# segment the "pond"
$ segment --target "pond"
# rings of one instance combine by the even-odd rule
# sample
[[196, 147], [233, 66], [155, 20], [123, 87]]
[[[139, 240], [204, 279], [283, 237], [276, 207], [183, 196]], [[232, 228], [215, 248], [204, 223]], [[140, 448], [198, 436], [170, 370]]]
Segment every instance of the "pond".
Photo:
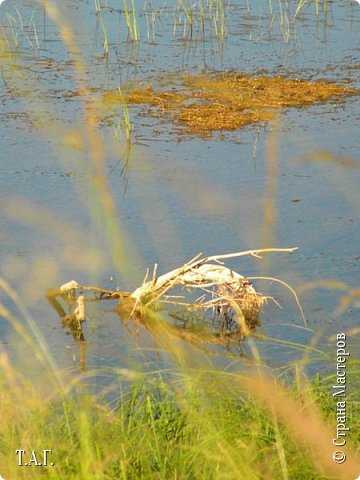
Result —
[[[269, 122], [254, 122], [237, 129], [216, 131], [209, 135], [195, 135], [177, 128], [165, 114], [150, 115], [141, 105], [121, 104], [114, 111], [97, 105], [105, 93], [141, 86], [169, 90], [186, 74], [209, 77], [222, 71], [254, 76], [279, 76], [310, 81], [332, 81], [346, 88], [360, 88], [360, 7], [354, 2], [301, 2], [225, 1], [189, 2], [136, 1], [134, 16], [131, 2], [101, 1], [53, 1], [50, 13], [34, 1], [6, 0], [0, 7], [1, 62], [0, 103], [0, 255], [1, 275], [16, 292], [17, 303], [2, 293], [2, 303], [28, 328], [20, 303], [25, 306], [59, 367], [73, 371], [112, 366], [128, 367], [141, 360], [146, 369], [156, 369], [163, 361], [148, 338], [133, 339], [124, 328], [110, 303], [93, 304], [87, 314], [86, 343], [81, 345], [69, 335], [45, 298], [46, 290], [74, 279], [82, 283], [132, 290], [142, 283], [146, 269], [157, 263], [162, 274], [186, 262], [199, 252], [210, 255], [267, 247], [299, 247], [293, 254], [271, 254], [262, 260], [244, 257], [226, 264], [242, 275], [276, 277], [290, 284], [297, 291], [307, 319], [305, 326], [291, 292], [274, 281], [254, 281], [257, 290], [275, 298], [282, 308], [269, 301], [262, 313], [258, 336], [253, 339], [264, 361], [279, 369], [302, 357], [309, 344], [320, 351], [311, 350], [310, 372], [328, 367], [326, 352], [336, 331], [354, 331], [358, 323], [359, 301], [355, 291], [360, 279], [359, 166], [359, 134], [360, 96], [356, 94], [309, 105], [305, 108], [285, 107]], [[0, 319], [0, 345], [23, 362], [25, 348], [6, 319]], [[220, 355], [219, 363], [242, 363], [242, 355]], [[351, 355], [360, 355], [358, 336], [351, 337]], [[345, 296], [354, 293], [347, 305]], [[339, 305], [345, 305], [338, 316]]]

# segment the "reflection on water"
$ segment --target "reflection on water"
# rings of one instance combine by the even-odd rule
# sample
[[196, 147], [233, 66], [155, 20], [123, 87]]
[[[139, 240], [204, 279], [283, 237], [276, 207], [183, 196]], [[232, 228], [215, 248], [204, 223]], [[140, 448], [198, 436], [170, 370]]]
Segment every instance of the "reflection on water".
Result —
[[[60, 365], [78, 368], [78, 346], [65, 332], [43, 297], [48, 288], [70, 280], [129, 290], [142, 282], [146, 267], [158, 262], [162, 273], [199, 253], [221, 253], [265, 246], [264, 222], [269, 221], [273, 246], [298, 246], [300, 250], [287, 258], [243, 259], [229, 265], [246, 276], [276, 276], [298, 287], [321, 280], [336, 279], [350, 290], [359, 285], [359, 198], [358, 139], [359, 99], [356, 95], [339, 104], [331, 102], [285, 112], [275, 125], [250, 125], [227, 136], [208, 139], [175, 137], [166, 117], [156, 120], [142, 115], [137, 105], [119, 113], [119, 117], [101, 123], [100, 136], [104, 146], [103, 172], [116, 205], [111, 218], [105, 221], [95, 199], [91, 154], [93, 145], [87, 136], [83, 110], [103, 92], [140, 81], [176, 78], [182, 73], [232, 70], [250, 73], [276, 73], [309, 80], [324, 79], [359, 87], [359, 34], [360, 9], [351, 2], [319, 2], [327, 8], [317, 12], [312, 4], [298, 12], [289, 2], [251, 2], [233, 1], [222, 10], [185, 12], [179, 3], [173, 9], [160, 2], [136, 2], [136, 18], [118, 8], [117, 2], [101, 2], [97, 13], [91, 1], [56, 2], [75, 31], [75, 42], [87, 65], [80, 75], [89, 88], [81, 96], [75, 72], [78, 52], [69, 56], [56, 27], [35, 1], [7, 1], [0, 6], [1, 70], [0, 95], [0, 206], [1, 273], [17, 290], [38, 325]], [[304, 291], [301, 298], [310, 325], [300, 329], [297, 310], [292, 298], [275, 283], [256, 281], [257, 288], [277, 299], [283, 308], [269, 304], [263, 313], [261, 331], [278, 341], [257, 341], [261, 354], [276, 366], [303, 355], [290, 342], [307, 345], [316, 330], [328, 334], [355, 326], [358, 312], [352, 301], [337, 321], [331, 315], [345, 291], [326, 288]], [[120, 325], [113, 308], [94, 306], [87, 319], [87, 363], [91, 366], [130, 364], [135, 356], [128, 333]], [[137, 251], [136, 261], [129, 255], [133, 276], [124, 278], [125, 265], [115, 261], [106, 233], [118, 222], [131, 239], [128, 243]], [[0, 322], [0, 335], [6, 349], [17, 349], [12, 330], [4, 320]], [[119, 145], [119, 138], [114, 131], [114, 120], [123, 132], [131, 127], [131, 153]], [[274, 216], [269, 220], [264, 212], [270, 201]], [[13, 303], [5, 298], [5, 304], [19, 315]], [[131, 42], [137, 28], [140, 40]], [[150, 365], [159, 360], [148, 355]], [[359, 352], [354, 339], [353, 354]], [[143, 350], [147, 341], [139, 342]]]

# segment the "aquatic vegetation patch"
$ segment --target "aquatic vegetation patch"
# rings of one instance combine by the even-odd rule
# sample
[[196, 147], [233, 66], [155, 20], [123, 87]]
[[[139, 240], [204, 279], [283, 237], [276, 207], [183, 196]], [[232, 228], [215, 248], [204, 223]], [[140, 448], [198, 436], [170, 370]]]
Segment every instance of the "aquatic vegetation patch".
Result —
[[183, 76], [179, 82], [168, 85], [168, 89], [156, 89], [152, 86], [138, 87], [106, 92], [103, 96], [104, 106], [110, 107], [120, 103], [126, 103], [130, 105], [143, 105], [147, 107], [146, 113], [157, 117], [168, 116], [184, 133], [204, 136], [208, 136], [217, 131], [232, 131], [254, 123], [270, 121], [279, 110], [290, 108], [299, 108], [332, 100], [338, 100], [346, 96], [356, 94], [357, 90], [351, 87], [337, 84], [326, 81], [312, 81], [288, 78], [280, 76], [254, 76], [231, 72], [226, 73], [190, 75]]

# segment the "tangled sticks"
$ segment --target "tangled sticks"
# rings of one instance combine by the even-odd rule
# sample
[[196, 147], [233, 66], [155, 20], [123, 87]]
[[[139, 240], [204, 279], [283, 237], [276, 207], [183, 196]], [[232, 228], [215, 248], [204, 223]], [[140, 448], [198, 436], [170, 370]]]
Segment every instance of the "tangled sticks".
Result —
[[[62, 319], [64, 324], [69, 327], [77, 338], [83, 338], [82, 324], [85, 320], [85, 302], [109, 299], [118, 299], [121, 316], [127, 315], [127, 320], [137, 321], [148, 328], [149, 324], [146, 320], [150, 313], [161, 310], [167, 305], [169, 317], [176, 322], [182, 320], [182, 326], [169, 324], [169, 328], [176, 334], [184, 338], [182, 330], [187, 329], [190, 322], [185, 317], [200, 317], [210, 327], [203, 336], [202, 340], [211, 341], [215, 339], [217, 344], [220, 338], [232, 336], [242, 337], [248, 334], [258, 323], [259, 314], [265, 301], [269, 298], [257, 292], [248, 279], [222, 264], [224, 260], [245, 256], [260, 258], [263, 253], [294, 252], [297, 248], [271, 248], [210, 256], [198, 255], [182, 266], [157, 277], [157, 265], [155, 265], [151, 280], [148, 280], [149, 270], [141, 286], [132, 292], [106, 290], [98, 287], [80, 285], [75, 281], [70, 281], [59, 288], [48, 291], [47, 297]], [[294, 290], [284, 282], [277, 280], [288, 287], [294, 295], [300, 309], [302, 311]], [[186, 294], [194, 296], [194, 292], [196, 297], [189, 301]], [[180, 290], [181, 295], [171, 295], [176, 290]], [[61, 305], [60, 300], [65, 302], [68, 311]], [[175, 310], [180, 307], [180, 312]]]

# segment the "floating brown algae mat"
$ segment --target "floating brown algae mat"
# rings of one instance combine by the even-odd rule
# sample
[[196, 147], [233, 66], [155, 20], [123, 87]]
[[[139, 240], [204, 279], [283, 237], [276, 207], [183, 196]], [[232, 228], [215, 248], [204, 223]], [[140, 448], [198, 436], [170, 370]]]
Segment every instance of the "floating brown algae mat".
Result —
[[182, 104], [189, 97], [185, 92], [165, 91], [156, 91], [150, 86], [132, 89], [126, 89], [123, 91], [120, 89], [113, 91], [106, 92], [103, 97], [104, 104], [110, 106], [116, 104], [132, 104], [134, 105], [141, 104], [160, 107], [162, 109], [169, 108], [173, 108]]
[[204, 135], [208, 135], [216, 131], [231, 131], [253, 123], [269, 121], [279, 109], [294, 107], [301, 107], [336, 99], [357, 93], [357, 89], [325, 81], [311, 81], [294, 79], [278, 76], [252, 76], [239, 73], [206, 74], [183, 76], [179, 83], [169, 86], [169, 90], [156, 90], [151, 86], [140, 88], [111, 91], [104, 94], [103, 101], [108, 106], [120, 103], [135, 104], [147, 106], [147, 113], [154, 116], [168, 115], [177, 125], [181, 125], [186, 133]]
[[[152, 334], [163, 331], [172, 336], [198, 344], [206, 343], [223, 344], [243, 338], [259, 325], [259, 314], [264, 303], [269, 298], [258, 292], [248, 279], [223, 264], [224, 260], [247, 256], [259, 258], [264, 253], [291, 253], [297, 248], [269, 248], [221, 255], [208, 256], [198, 255], [183, 265], [158, 277], [156, 265], [153, 272], [151, 280], [147, 280], [149, 272], [140, 286], [132, 292], [106, 290], [98, 287], [80, 285], [73, 280], [55, 289], [50, 290], [47, 295], [49, 301], [62, 319], [64, 326], [68, 327], [76, 338], [84, 339], [82, 325], [85, 320], [87, 302], [116, 299], [118, 303], [118, 312], [127, 325], [142, 326]], [[282, 285], [287, 286], [293, 294], [303, 317], [303, 312], [293, 289], [282, 281]], [[181, 295], [173, 295], [175, 289], [180, 290]], [[195, 294], [195, 298], [188, 299], [189, 295]]]

